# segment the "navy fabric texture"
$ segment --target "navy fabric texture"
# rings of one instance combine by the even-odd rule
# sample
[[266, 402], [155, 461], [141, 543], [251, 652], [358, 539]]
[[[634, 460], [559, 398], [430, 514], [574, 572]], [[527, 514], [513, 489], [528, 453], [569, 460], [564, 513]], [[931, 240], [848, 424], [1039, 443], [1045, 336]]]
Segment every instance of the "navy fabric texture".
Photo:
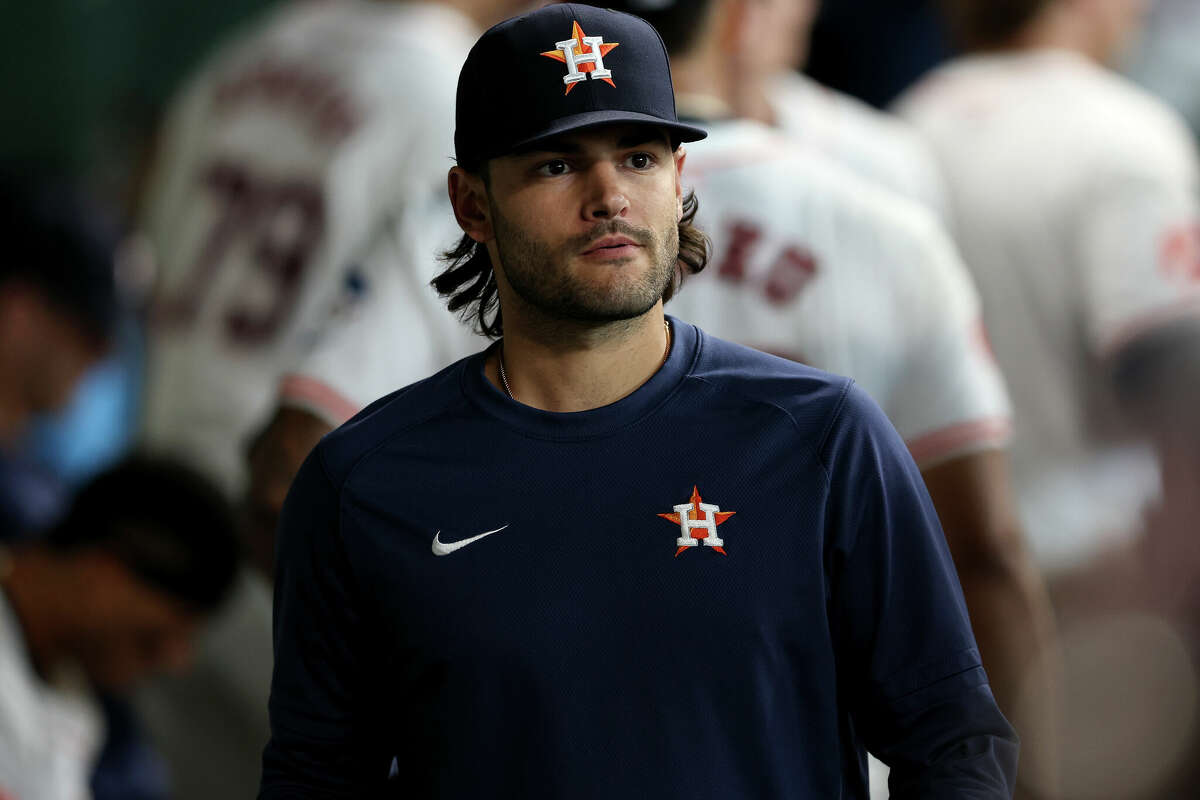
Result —
[[[513, 402], [483, 377], [484, 351], [379, 401], [323, 440], [302, 468], [286, 502], [278, 546], [275, 619], [276, 664], [270, 703], [272, 738], [264, 755], [262, 798], [720, 798], [724, 800], [867, 798], [866, 747], [892, 766], [893, 798], [965, 800], [1011, 797], [1018, 746], [987, 685], [947, 546], [918, 471], [882, 412], [853, 382], [716, 339], [673, 318], [674, 343], [666, 364], [633, 394], [609, 406], [570, 415], [544, 412]], [[698, 495], [723, 544], [677, 547], [683, 528], [668, 516]], [[496, 531], [446, 555], [434, 555], [432, 541], [452, 543]], [[398, 780], [386, 781], [394, 757]]]

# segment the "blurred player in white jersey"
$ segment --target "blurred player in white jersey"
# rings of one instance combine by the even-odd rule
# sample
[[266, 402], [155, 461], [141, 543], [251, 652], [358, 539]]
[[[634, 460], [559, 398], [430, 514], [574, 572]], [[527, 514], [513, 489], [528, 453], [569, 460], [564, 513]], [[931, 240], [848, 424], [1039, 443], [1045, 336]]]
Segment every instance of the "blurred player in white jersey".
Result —
[[[246, 490], [246, 449], [272, 412], [281, 373], [315, 347], [331, 319], [352, 317], [378, 294], [394, 295], [415, 260], [393, 229], [441, 191], [448, 158], [452, 152], [453, 106], [458, 69], [480, 29], [505, 13], [495, 0], [395, 3], [348, 0], [341, 2], [297, 2], [275, 10], [218, 51], [187, 85], [168, 115], [144, 205], [144, 225], [161, 263], [150, 342], [144, 437], [150, 445], [182, 457], [218, 480], [235, 500]], [[263, 581], [247, 575], [229, 614], [210, 635], [191, 680], [158, 687], [141, 705], [173, 766], [180, 799], [251, 796], [259, 782], [259, 756], [267, 737], [266, 701], [270, 675], [270, 597]], [[433, 331], [405, 342], [417, 376], [444, 362]], [[308, 397], [308, 407], [336, 416], [337, 399]], [[359, 366], [351, 353], [339, 367], [352, 374]]]
[[737, 31], [739, 55], [725, 67], [746, 87], [730, 100], [737, 115], [768, 123], [812, 146], [866, 178], [920, 202], [942, 215], [945, 211], [943, 187], [931, 152], [917, 134], [898, 118], [875, 109], [856, 98], [822, 85], [799, 71], [807, 58], [812, 27], [819, 0], [752, 0], [744, 5], [745, 22]]
[[271, 408], [276, 380], [284, 367], [311, 348], [335, 307], [371, 294], [373, 276], [366, 271], [369, 247], [407, 204], [426, 198], [440, 182], [450, 148], [454, 111], [443, 95], [453, 91], [462, 50], [472, 42], [479, 24], [445, 4], [342, 2], [288, 4], [224, 48], [193, 78], [169, 114], [145, 207], [145, 227], [158, 251], [162, 274], [155, 302], [145, 436], [157, 446], [173, 449], [217, 476], [232, 494], [244, 487], [244, 447]]
[[[901, 99], [898, 110], [929, 138], [947, 179], [953, 229], [981, 292], [986, 320], [1015, 402], [1014, 474], [1023, 523], [1064, 619], [1095, 615], [1101, 608], [1150, 607], [1169, 615], [1196, 601], [1200, 435], [1200, 176], [1194, 144], [1177, 113], [1105, 67], [1123, 48], [1148, 4], [1142, 0], [946, 0], [947, 16], [969, 54], [936, 70]], [[1151, 756], [1133, 758], [1124, 726], [1090, 719], [1071, 732], [1073, 740], [1097, 730], [1114, 730], [1111, 742], [1088, 746], [1098, 756], [1070, 779], [1086, 774], [1106, 790], [1097, 796], [1120, 796], [1119, 783], [1126, 781], [1129, 794], [1145, 790], [1151, 777], [1130, 778]], [[1154, 690], [1150, 698], [1116, 683], [1126, 709], [1136, 709], [1155, 749], [1187, 739], [1150, 726], [1194, 705], [1194, 690]], [[1147, 529], [1142, 518], [1160, 496], [1164, 504]], [[1091, 669], [1112, 660], [1091, 656]]]

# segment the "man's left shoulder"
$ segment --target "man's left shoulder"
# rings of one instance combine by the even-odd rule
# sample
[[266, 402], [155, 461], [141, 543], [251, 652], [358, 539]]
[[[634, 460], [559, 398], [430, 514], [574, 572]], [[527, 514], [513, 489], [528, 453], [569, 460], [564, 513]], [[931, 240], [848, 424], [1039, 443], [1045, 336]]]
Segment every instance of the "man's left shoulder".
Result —
[[697, 360], [690, 374], [691, 378], [705, 382], [719, 391], [742, 398], [747, 402], [772, 404], [792, 416], [810, 422], [834, 415], [848, 394], [854, 393], [852, 380], [791, 359], [718, 338], [698, 329], [701, 343]]

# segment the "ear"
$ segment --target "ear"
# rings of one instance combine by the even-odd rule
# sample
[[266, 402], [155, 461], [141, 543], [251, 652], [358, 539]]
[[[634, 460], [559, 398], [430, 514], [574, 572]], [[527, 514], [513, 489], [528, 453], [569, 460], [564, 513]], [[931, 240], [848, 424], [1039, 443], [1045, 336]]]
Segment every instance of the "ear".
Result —
[[681, 143], [673, 155], [676, 170], [675, 179], [675, 188], [677, 203], [676, 219], [677, 223], [682, 219], [683, 211], [682, 173], [687, 155], [685, 147]]
[[493, 235], [485, 186], [481, 177], [468, 172], [460, 167], [456, 166], [450, 169], [447, 179], [448, 194], [457, 221], [464, 233], [477, 242], [483, 243], [491, 239]]

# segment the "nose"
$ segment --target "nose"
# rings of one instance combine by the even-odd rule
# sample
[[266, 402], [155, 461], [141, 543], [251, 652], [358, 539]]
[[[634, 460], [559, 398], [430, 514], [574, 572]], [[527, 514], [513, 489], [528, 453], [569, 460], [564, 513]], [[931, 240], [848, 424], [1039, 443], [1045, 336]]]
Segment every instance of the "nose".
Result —
[[626, 197], [617, 165], [603, 161], [592, 166], [588, 175], [588, 193], [583, 208], [583, 217], [589, 221], [612, 219], [625, 216], [630, 208]]

